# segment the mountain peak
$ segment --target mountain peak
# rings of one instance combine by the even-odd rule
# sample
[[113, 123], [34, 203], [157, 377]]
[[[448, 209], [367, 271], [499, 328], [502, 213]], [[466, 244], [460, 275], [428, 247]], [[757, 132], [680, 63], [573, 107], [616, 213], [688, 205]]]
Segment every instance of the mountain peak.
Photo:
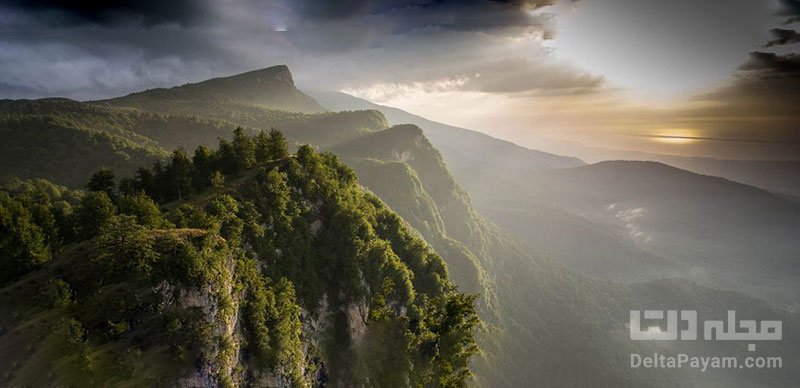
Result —
[[299, 91], [294, 84], [292, 73], [286, 65], [279, 65], [225, 77], [214, 78], [194, 84], [190, 84], [179, 87], [194, 90], [206, 94], [233, 99], [285, 110], [306, 111], [321, 111], [325, 110], [315, 100]]
[[326, 110], [312, 98], [302, 93], [295, 87], [291, 71], [286, 65], [279, 65], [223, 77], [218, 77], [195, 83], [190, 83], [166, 89], [153, 89], [123, 97], [105, 101], [116, 105], [131, 106], [125, 104], [132, 104], [136, 107], [140, 106], [143, 101], [155, 109], [165, 101], [175, 102], [175, 101], [192, 103], [214, 101], [234, 101], [238, 103], [271, 109], [301, 112], [322, 112]]
[[288, 66], [281, 64], [283, 65], [278, 65], [225, 77], [221, 77], [208, 80], [203, 82], [230, 80], [246, 81], [258, 83], [266, 82], [277, 83], [282, 83], [293, 88], [295, 87], [292, 74]]

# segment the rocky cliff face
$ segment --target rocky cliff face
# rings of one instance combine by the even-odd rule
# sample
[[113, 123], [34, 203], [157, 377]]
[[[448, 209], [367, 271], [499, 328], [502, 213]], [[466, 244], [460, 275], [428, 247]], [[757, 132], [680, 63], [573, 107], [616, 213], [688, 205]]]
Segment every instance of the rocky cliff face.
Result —
[[[468, 361], [476, 351], [472, 332], [478, 323], [473, 298], [458, 292], [451, 283], [443, 260], [376, 197], [359, 186], [352, 171], [331, 154], [321, 154], [304, 145], [295, 155], [268, 161], [230, 176], [228, 183], [200, 190], [193, 195], [163, 200], [161, 208], [147, 195], [155, 189], [146, 187], [132, 195], [113, 192], [68, 193], [65, 198], [82, 198], [72, 204], [41, 201], [57, 189], [46, 187], [26, 194], [15, 188], [15, 200], [0, 190], [0, 206], [34, 206], [43, 215], [74, 205], [76, 215], [44, 233], [38, 223], [29, 227], [41, 240], [66, 238], [66, 247], [53, 253], [55, 260], [20, 269], [0, 295], [0, 326], [26, 333], [22, 342], [35, 351], [29, 354], [0, 354], [2, 384], [87, 386], [128, 384], [156, 379], [165, 385], [191, 387], [273, 386], [277, 387], [438, 385], [461, 384], [469, 377]], [[0, 345], [12, 346], [17, 339], [2, 329]], [[33, 369], [53, 369], [48, 380], [32, 373]], [[153, 175], [159, 177], [177, 167], [174, 160]], [[71, 235], [56, 235], [77, 224]], [[248, 141], [239, 137], [236, 144]]]

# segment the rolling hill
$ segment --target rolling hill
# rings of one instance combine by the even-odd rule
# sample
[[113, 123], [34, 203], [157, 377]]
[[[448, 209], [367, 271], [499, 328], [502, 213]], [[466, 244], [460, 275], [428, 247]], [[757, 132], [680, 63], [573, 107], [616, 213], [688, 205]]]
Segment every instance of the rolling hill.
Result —
[[[796, 265], [800, 244], [793, 238], [800, 230], [800, 204], [770, 192], [720, 178], [701, 175], [654, 162], [616, 161], [547, 172], [529, 178], [527, 185], [514, 192], [470, 191], [479, 208], [522, 238], [537, 242], [535, 247], [550, 241], [551, 246], [562, 246], [565, 253], [553, 252], [554, 257], [567, 256], [569, 266], [590, 275], [600, 266], [593, 262], [599, 255], [606, 271], [614, 268], [632, 279], [640, 278], [637, 274], [684, 276], [707, 285], [746, 292], [783, 308], [795, 308], [799, 272]], [[598, 231], [603, 231], [639, 251], [643, 258], [635, 260], [620, 255], [613, 265], [612, 255], [592, 251], [594, 246], [609, 247], [613, 245], [595, 244]], [[551, 234], [547, 241], [539, 232], [555, 225], [571, 232], [560, 237]], [[569, 248], [582, 252], [582, 261], [568, 254]], [[653, 265], [670, 268], [670, 272], [652, 272]], [[581, 229], [575, 227], [577, 219], [588, 227]]]
[[112, 168], [122, 174], [131, 174], [139, 165], [151, 163], [167, 156], [167, 152], [151, 139], [137, 134], [131, 130], [142, 117], [95, 108], [75, 101], [64, 99], [46, 99], [42, 100], [0, 101], [0, 134], [5, 139], [0, 146], [0, 181], [6, 182], [15, 177], [26, 178], [45, 178], [61, 184], [77, 186], [87, 183], [91, 173], [101, 166]]
[[655, 161], [700, 174], [722, 177], [734, 181], [757, 187], [777, 193], [796, 197], [800, 196], [800, 161], [796, 160], [777, 161], [763, 160], [741, 160], [700, 157], [692, 157], [596, 147], [592, 147], [574, 142], [552, 142], [543, 146], [566, 155], [576, 155], [591, 163], [612, 160], [624, 160]]

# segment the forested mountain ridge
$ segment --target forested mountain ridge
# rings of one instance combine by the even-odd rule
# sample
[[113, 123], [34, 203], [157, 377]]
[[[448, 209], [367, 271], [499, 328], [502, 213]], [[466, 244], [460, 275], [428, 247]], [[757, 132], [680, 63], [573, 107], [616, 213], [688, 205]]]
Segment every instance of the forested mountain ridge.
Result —
[[[169, 150], [179, 147], [192, 149], [202, 144], [214, 145], [220, 137], [229, 139], [234, 128], [241, 125], [254, 135], [258, 128], [281, 127], [294, 143], [334, 144], [386, 127], [385, 118], [377, 111], [329, 112], [308, 114], [282, 111], [256, 106], [244, 105], [226, 100], [180, 100], [176, 103], [188, 109], [172, 110], [168, 100], [154, 104], [161, 108], [156, 111], [142, 110], [140, 106], [113, 106], [107, 103], [86, 103], [65, 99], [53, 99], [35, 100], [0, 100], [0, 132], [6, 141], [0, 144], [0, 182], [7, 182], [14, 177], [27, 178], [45, 178], [59, 184], [75, 188], [85, 183], [92, 172], [101, 166], [111, 168], [122, 176], [131, 175], [138, 166], [165, 159]], [[55, 168], [55, 166], [70, 166], [70, 168]]]
[[494, 255], [486, 249], [487, 225], [473, 210], [468, 195], [455, 181], [445, 166], [439, 153], [430, 143], [419, 128], [413, 125], [397, 125], [382, 131], [368, 134], [348, 143], [332, 148], [332, 152], [342, 156], [347, 163], [353, 167], [363, 184], [382, 198], [396, 211], [444, 256], [448, 258], [448, 264], [454, 279], [464, 290], [482, 294], [482, 311], [488, 316], [496, 316], [497, 303], [493, 281], [484, 268]]
[[430, 141], [441, 153], [450, 170], [464, 186], [480, 182], [488, 182], [487, 186], [492, 186], [491, 182], [498, 178], [513, 180], [531, 173], [552, 169], [575, 167], [585, 165], [580, 159], [553, 154], [520, 146], [508, 141], [492, 137], [484, 133], [441, 123], [391, 107], [380, 105], [339, 92], [329, 91], [306, 91], [324, 106], [333, 110], [346, 110], [365, 109], [381, 111], [391, 125], [412, 124], [419, 126]]
[[[800, 232], [796, 200], [767, 192], [790, 193], [798, 170], [792, 168], [796, 163], [721, 160], [658, 155], [597, 149], [597, 157], [633, 159], [622, 161], [606, 161], [587, 166], [567, 163], [571, 159], [542, 153], [538, 159], [532, 150], [522, 155], [485, 136], [479, 149], [470, 148], [469, 131], [434, 122], [398, 109], [374, 104], [339, 92], [310, 91], [322, 104], [337, 109], [377, 109], [385, 113], [390, 123], [416, 122], [441, 152], [451, 172], [468, 192], [478, 211], [528, 243], [535, 250], [589, 276], [624, 282], [643, 281], [666, 277], [686, 277], [707, 285], [742, 291], [763, 298], [781, 308], [799, 309], [794, 297], [797, 292], [797, 272], [792, 263], [800, 252], [800, 246], [792, 236]], [[662, 159], [663, 164], [635, 159]]]
[[0, 145], [0, 181], [6, 182], [15, 177], [28, 178], [39, 177], [75, 187], [85, 183], [92, 172], [100, 166], [112, 168], [120, 174], [131, 174], [138, 165], [151, 163], [166, 156], [167, 152], [154, 141], [130, 130], [137, 120], [130, 115], [98, 109], [88, 105], [65, 99], [46, 99], [37, 101], [23, 100], [16, 101], [6, 100], [0, 101], [0, 135], [4, 140]]
[[[248, 128], [281, 128], [287, 137], [298, 142], [311, 142], [319, 146], [330, 146], [351, 140], [363, 134], [383, 129], [388, 126], [385, 118], [379, 111], [367, 110], [332, 112], [301, 112], [281, 110], [279, 105], [274, 106], [221, 96], [213, 94], [209, 97], [205, 95], [195, 98], [190, 95], [178, 95], [146, 91], [118, 98], [91, 102], [91, 104], [103, 107], [142, 111], [170, 115], [177, 115], [218, 120]], [[282, 88], [290, 87], [295, 90], [293, 84], [282, 83]], [[199, 83], [205, 87], [212, 87], [204, 83]], [[249, 93], [246, 87], [243, 93]]]
[[286, 155], [286, 146], [277, 130], [262, 142], [238, 131], [233, 141], [216, 152], [200, 147], [192, 159], [177, 150], [163, 169], [139, 170], [137, 177], [116, 183], [108, 169], [94, 174], [86, 192], [73, 192], [44, 181], [14, 182], [0, 190], [0, 219], [4, 233], [3, 255], [6, 260], [0, 266], [1, 349], [28, 349], [24, 352], [0, 352], [0, 373], [4, 385], [133, 385], [153, 383], [184, 386], [396, 386], [406, 383], [421, 386], [461, 386], [469, 376], [468, 360], [476, 351], [473, 335], [478, 323], [472, 297], [457, 292], [449, 282], [444, 261], [376, 198], [356, 185], [355, 175], [331, 154], [318, 154], [309, 147], [300, 147], [296, 156]]
[[[531, 249], [507, 235], [473, 209], [470, 197], [448, 171], [442, 157], [417, 126], [399, 125], [370, 134], [332, 149], [352, 166], [364, 184], [380, 196], [424, 236], [446, 259], [455, 279], [463, 286], [473, 287], [477, 284], [487, 306], [481, 309], [491, 328], [480, 342], [485, 349], [485, 358], [475, 363], [478, 380], [484, 386], [523, 386], [533, 381], [546, 386], [669, 386], [688, 377], [681, 371], [652, 371], [632, 370], [627, 366], [629, 353], [641, 351], [640, 344], [630, 341], [624, 329], [628, 310], [636, 306], [660, 306], [691, 305], [701, 311], [720, 312], [718, 305], [747, 312], [756, 308], [761, 315], [783, 316], [762, 302], [734, 293], [726, 294], [678, 280], [636, 284], [630, 287], [580, 277], [552, 261], [532, 254]], [[708, 385], [711, 381], [742, 384], [742, 376], [735, 373], [708, 373], [691, 377]], [[701, 352], [724, 351], [740, 355], [743, 349], [704, 343], [693, 349]], [[790, 345], [782, 344], [778, 351], [786, 355], [794, 354]], [[654, 257], [653, 269], [671, 264]], [[788, 381], [792, 377], [778, 374], [772, 381]], [[443, 240], [454, 240], [459, 250], [444, 244]], [[786, 314], [785, 321], [796, 325], [797, 318]], [[664, 293], [664, 298], [640, 296]]]
[[295, 88], [291, 73], [286, 66], [274, 66], [268, 68], [176, 87], [169, 89], [154, 89], [110, 99], [90, 102], [95, 105], [160, 113], [172, 115], [176, 114], [220, 120], [247, 128], [281, 128], [287, 137], [299, 143], [312, 143], [318, 146], [330, 146], [348, 141], [363, 134], [387, 128], [386, 118], [380, 112], [373, 110], [339, 111], [335, 112], [327, 111], [312, 98]]
[[[668, 165], [700, 174], [721, 177], [774, 192], [796, 196], [800, 195], [800, 161], [737, 160], [660, 154], [585, 146], [574, 142], [552, 142], [541, 146], [546, 152], [525, 148], [503, 140], [493, 138], [483, 133], [438, 122], [392, 107], [377, 104], [340, 92], [332, 91], [308, 90], [305, 92], [327, 108], [334, 110], [373, 109], [382, 112], [390, 124], [411, 123], [420, 126], [431, 141], [442, 153], [451, 171], [464, 186], [471, 186], [473, 181], [492, 179], [492, 175], [502, 175], [506, 177], [520, 176], [549, 169], [576, 167], [590, 163], [615, 160], [648, 161], [658, 161]], [[504, 168], [493, 168], [500, 165]]]

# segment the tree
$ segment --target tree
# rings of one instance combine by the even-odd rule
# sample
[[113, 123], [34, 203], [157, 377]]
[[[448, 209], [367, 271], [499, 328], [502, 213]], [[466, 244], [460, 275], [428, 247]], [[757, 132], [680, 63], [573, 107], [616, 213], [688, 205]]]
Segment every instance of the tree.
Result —
[[239, 211], [239, 203], [231, 196], [227, 194], [222, 194], [215, 197], [210, 203], [206, 205], [206, 212], [215, 219], [221, 236], [227, 240], [236, 243], [240, 242], [241, 235], [244, 227], [243, 222], [237, 215]]
[[95, 236], [103, 227], [107, 225], [116, 213], [116, 208], [111, 200], [106, 193], [102, 191], [98, 192], [89, 192], [82, 198], [79, 206], [75, 214], [76, 224], [79, 229], [79, 235], [85, 239]]
[[319, 157], [311, 145], [306, 144], [299, 147], [297, 153], [297, 159], [303, 166], [307, 168], [315, 164], [319, 164]]
[[215, 157], [214, 152], [204, 145], [200, 145], [195, 150], [192, 158], [192, 162], [194, 166], [194, 170], [193, 185], [195, 189], [199, 190], [208, 186], [210, 177], [213, 173], [215, 169]]
[[269, 145], [269, 139], [265, 131], [263, 129], [254, 137], [256, 162], [260, 164], [270, 160]]
[[86, 186], [87, 190], [101, 192], [105, 192], [112, 200], [115, 196], [115, 176], [113, 172], [106, 168], [102, 168], [92, 175], [89, 182]]
[[170, 165], [168, 167], [168, 184], [170, 188], [171, 197], [177, 197], [177, 199], [182, 200], [184, 196], [191, 193], [192, 185], [193, 165], [191, 161], [183, 148], [179, 148], [173, 152]]
[[[141, 180], [145, 188], [145, 192], [150, 196], [158, 201], [164, 201], [170, 196], [166, 186], [167, 182], [164, 182], [164, 178], [167, 171], [161, 160], [157, 160], [153, 165], [152, 169], [148, 171], [147, 175], [141, 178], [145, 178], [150, 180], [148, 181]], [[146, 169], [140, 169], [139, 172], [143, 170], [147, 171]]]
[[134, 194], [139, 192], [143, 192], [143, 189], [139, 186], [139, 182], [133, 178], [121, 178], [118, 187], [118, 192], [122, 195], [129, 195]]
[[253, 167], [256, 162], [256, 154], [255, 152], [256, 148], [253, 139], [247, 136], [243, 128], [238, 127], [234, 130], [234, 134], [232, 142], [234, 153], [236, 157], [237, 170], [240, 172]]
[[219, 171], [213, 171], [210, 176], [209, 180], [211, 185], [215, 188], [219, 188], [223, 187], [225, 182], [225, 178], [223, 174]]
[[6, 193], [0, 191], [0, 284], [12, 279], [40, 266], [50, 260], [51, 254], [46, 243], [46, 237], [40, 228], [33, 222], [30, 212], [20, 203], [12, 198]]
[[41, 230], [45, 237], [45, 243], [53, 254], [60, 248], [62, 241], [61, 229], [67, 232], [68, 226], [60, 224], [63, 219], [58, 219], [54, 210], [54, 202], [62, 200], [62, 190], [65, 190], [45, 180], [38, 179], [31, 181], [24, 181], [16, 180], [7, 185], [2, 188], [30, 214], [31, 221]]
[[278, 159], [284, 158], [288, 156], [288, 147], [287, 142], [284, 136], [281, 132], [273, 128], [269, 131], [269, 135], [267, 143], [267, 154], [269, 155], [269, 159], [273, 160]]
[[[137, 169], [135, 181], [136, 180], [138, 188], [143, 191], [150, 196], [157, 199], [159, 198], [160, 191], [158, 189], [157, 183], [154, 175], [155, 167], [153, 171], [149, 169], [142, 167]], [[160, 166], [160, 161], [157, 165]]]
[[147, 229], [137, 224], [131, 216], [121, 215], [111, 217], [105, 225], [100, 229], [100, 233], [97, 239], [93, 241], [93, 249], [97, 256], [92, 259], [95, 263], [100, 264], [110, 275], [128, 278], [132, 275], [144, 275], [149, 274], [156, 259], [157, 255], [153, 248], [154, 240], [153, 236], [147, 233]]
[[162, 216], [159, 208], [153, 200], [148, 196], [142, 193], [122, 196], [119, 200], [118, 203], [120, 213], [130, 215], [135, 217], [138, 224], [146, 227], [157, 228], [163, 226], [165, 222]]
[[237, 160], [237, 156], [234, 148], [232, 144], [224, 139], [220, 139], [219, 144], [219, 148], [217, 152], [217, 159], [219, 168], [225, 175], [236, 176], [242, 171]]

